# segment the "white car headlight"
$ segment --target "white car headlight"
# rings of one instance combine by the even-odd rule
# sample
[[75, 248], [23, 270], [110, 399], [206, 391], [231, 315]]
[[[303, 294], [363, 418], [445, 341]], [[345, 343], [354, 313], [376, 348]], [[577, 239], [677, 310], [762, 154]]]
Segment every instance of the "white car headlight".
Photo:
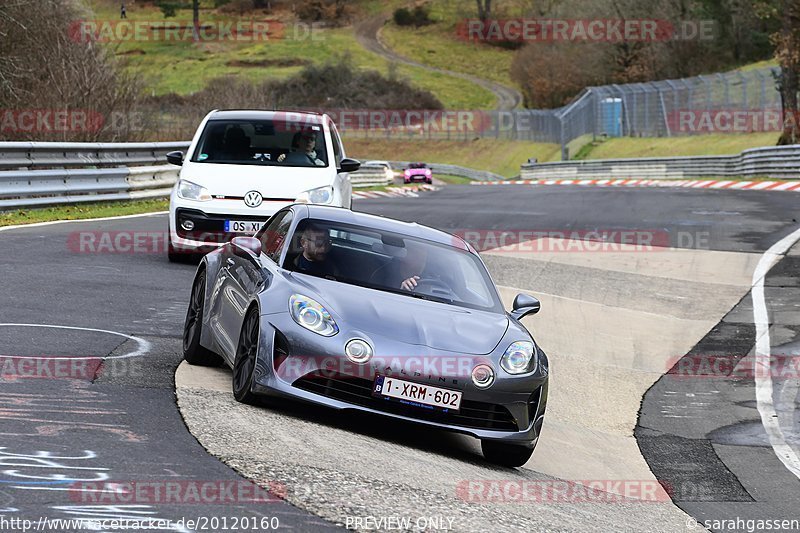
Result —
[[289, 303], [291, 314], [296, 323], [307, 329], [323, 336], [329, 337], [335, 335], [339, 330], [337, 325], [328, 311], [321, 304], [310, 298], [299, 294], [295, 294], [290, 297]]
[[189, 181], [181, 179], [178, 183], [177, 193], [180, 198], [185, 199], [199, 201], [208, 201], [212, 199], [210, 193], [206, 188]]
[[296, 203], [329, 204], [333, 199], [333, 186], [324, 186], [321, 187], [302, 192], [296, 199]]
[[538, 363], [538, 356], [535, 345], [531, 342], [527, 341], [518, 341], [513, 343], [507, 348], [500, 361], [501, 367], [510, 374], [520, 374], [533, 372], [537, 369]]

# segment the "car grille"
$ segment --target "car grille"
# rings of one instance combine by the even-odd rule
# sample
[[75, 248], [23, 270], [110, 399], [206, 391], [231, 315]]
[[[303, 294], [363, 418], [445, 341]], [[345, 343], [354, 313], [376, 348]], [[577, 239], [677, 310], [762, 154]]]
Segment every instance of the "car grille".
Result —
[[333, 373], [315, 371], [305, 375], [294, 382], [293, 386], [306, 391], [349, 403], [418, 419], [470, 428], [509, 431], [519, 431], [518, 426], [511, 414], [504, 406], [500, 405], [462, 399], [461, 407], [459, 413], [446, 413], [438, 411], [430, 411], [405, 405], [401, 403], [372, 397], [372, 380]]

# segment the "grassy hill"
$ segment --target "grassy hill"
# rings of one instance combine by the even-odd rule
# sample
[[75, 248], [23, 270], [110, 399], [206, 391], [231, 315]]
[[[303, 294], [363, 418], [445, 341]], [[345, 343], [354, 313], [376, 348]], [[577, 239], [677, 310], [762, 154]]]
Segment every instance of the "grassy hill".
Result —
[[[158, 95], [170, 93], [190, 94], [203, 88], [208, 81], [216, 77], [233, 75], [256, 81], [267, 79], [284, 79], [298, 72], [304, 65], [329, 61], [340, 55], [349, 54], [359, 67], [387, 73], [391, 67], [388, 61], [362, 48], [356, 41], [352, 27], [324, 28], [286, 23], [292, 13], [277, 13], [267, 14], [262, 11], [247, 12], [243, 17], [212, 8], [213, 2], [202, 2], [201, 23], [229, 23], [255, 21], [283, 27], [274, 38], [249, 42], [229, 40], [196, 44], [189, 40], [137, 39], [113, 40], [106, 45], [119, 56], [124, 57], [129, 67], [143, 78], [150, 94]], [[457, 78], [409, 66], [401, 65], [396, 67], [397, 73], [419, 87], [431, 91], [447, 108], [462, 109], [488, 109], [494, 106], [494, 96], [484, 88]], [[128, 3], [128, 21], [136, 23], [191, 23], [191, 9], [177, 9], [175, 17], [165, 18], [159, 8], [141, 1], [135, 4]], [[106, 0], [85, 0], [92, 12], [90, 20], [118, 23], [119, 19], [119, 2]], [[374, 6], [375, 2], [361, 2], [366, 7]]]

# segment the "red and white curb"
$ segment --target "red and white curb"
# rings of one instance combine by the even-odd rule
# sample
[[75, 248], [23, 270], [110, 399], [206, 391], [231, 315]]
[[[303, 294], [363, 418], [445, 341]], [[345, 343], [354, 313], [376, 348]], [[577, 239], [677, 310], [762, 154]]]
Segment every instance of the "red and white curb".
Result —
[[472, 184], [483, 185], [573, 185], [598, 186], [647, 187], [674, 187], [708, 189], [759, 190], [800, 191], [800, 181], [750, 181], [728, 180], [660, 180], [652, 179], [646, 180], [624, 179], [539, 179], [537, 180], [516, 180], [472, 182]]
[[440, 188], [426, 184], [413, 187], [387, 187], [385, 191], [354, 191], [352, 194], [353, 198], [363, 199], [389, 197], [418, 197], [420, 191], [434, 191]]

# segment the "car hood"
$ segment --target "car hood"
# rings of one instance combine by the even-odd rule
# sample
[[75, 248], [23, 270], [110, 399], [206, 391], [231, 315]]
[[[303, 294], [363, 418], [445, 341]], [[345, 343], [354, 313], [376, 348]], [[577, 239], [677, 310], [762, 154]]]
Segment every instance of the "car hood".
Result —
[[429, 169], [408, 169], [404, 172], [406, 172], [412, 175], [423, 175], [430, 171]]
[[250, 165], [237, 165], [210, 163], [194, 163], [186, 161], [181, 170], [181, 178], [195, 183], [208, 189], [212, 195], [236, 196], [242, 197], [248, 192], [255, 190], [261, 193], [264, 198], [295, 199], [302, 191], [333, 184], [336, 173], [331, 167], [285, 167]]
[[318, 301], [328, 309], [343, 332], [358, 331], [412, 345], [425, 346], [432, 349], [474, 355], [490, 354], [502, 339], [510, 323], [505, 314], [470, 309], [352, 285], [301, 274], [289, 274], [294, 282], [295, 288]]

